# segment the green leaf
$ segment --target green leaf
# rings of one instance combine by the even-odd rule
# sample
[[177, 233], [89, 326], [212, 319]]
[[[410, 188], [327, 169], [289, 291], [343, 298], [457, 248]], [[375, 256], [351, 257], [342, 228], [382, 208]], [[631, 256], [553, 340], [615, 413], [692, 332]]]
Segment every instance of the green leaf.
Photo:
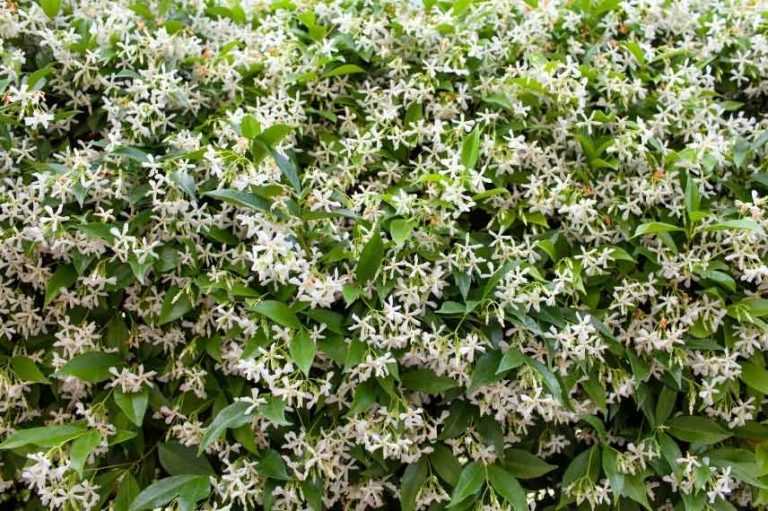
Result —
[[573, 482], [584, 477], [588, 478], [591, 482], [596, 482], [601, 464], [602, 459], [599, 446], [595, 445], [589, 449], [583, 451], [573, 459], [566, 469], [561, 483], [564, 487], [569, 485]]
[[737, 285], [734, 279], [728, 274], [722, 271], [716, 270], [709, 270], [701, 273], [701, 277], [712, 281], [716, 283], [722, 287], [732, 292], [736, 292]]
[[178, 170], [170, 174], [170, 180], [174, 183], [185, 193], [192, 199], [196, 199], [197, 187], [195, 179], [185, 171]]
[[524, 364], [525, 360], [524, 356], [518, 348], [509, 348], [503, 355], [496, 371], [496, 374], [501, 374], [505, 372], [516, 368]]
[[624, 482], [624, 474], [619, 471], [618, 466], [618, 456], [619, 452], [615, 449], [609, 446], [604, 446], [602, 450], [602, 467], [609, 481], [613, 493], [617, 495], [621, 495], [623, 490]]
[[64, 365], [58, 372], [59, 375], [73, 376], [81, 380], [93, 383], [101, 382], [110, 379], [111, 375], [109, 369], [112, 367], [121, 368], [124, 364], [124, 359], [119, 355], [115, 353], [94, 352], [87, 352], [76, 356]]
[[481, 488], [484, 482], [484, 468], [480, 463], [472, 462], [465, 466], [459, 477], [458, 481], [451, 496], [451, 499], [448, 507], [454, 507], [470, 496], [478, 492]]
[[519, 479], [534, 479], [542, 476], [556, 469], [557, 465], [552, 465], [544, 461], [538, 457], [525, 450], [512, 448], [505, 451], [505, 457], [503, 461], [503, 465], [506, 470], [515, 477]]
[[65, 289], [71, 286], [76, 282], [78, 275], [76, 270], [73, 265], [68, 264], [64, 265], [60, 265], [48, 281], [44, 301], [44, 305], [46, 306], [58, 296], [63, 288]]
[[458, 399], [453, 401], [450, 406], [449, 417], [443, 422], [443, 429], [438, 438], [443, 439], [453, 438], [465, 433], [467, 429], [473, 421], [474, 415], [473, 409], [466, 401]]
[[277, 451], [270, 449], [262, 459], [257, 463], [257, 471], [265, 476], [273, 479], [286, 481], [291, 479], [287, 472], [287, 468], [283, 459]]
[[17, 377], [23, 382], [40, 383], [49, 383], [49, 381], [40, 370], [35, 362], [31, 358], [24, 356], [13, 356], [10, 362], [13, 370]]
[[478, 124], [470, 133], [466, 135], [462, 143], [461, 152], [461, 161], [464, 166], [469, 169], [473, 169], [475, 166], [479, 157], [480, 139], [480, 128]]
[[677, 439], [692, 443], [711, 444], [722, 441], [732, 436], [732, 434], [724, 429], [718, 424], [711, 419], [699, 416], [678, 416], [667, 422], [670, 434]]
[[630, 262], [635, 263], [635, 259], [625, 250], [619, 247], [611, 247], [610, 251], [611, 253], [611, 258], [614, 260], [621, 260]]
[[698, 186], [693, 177], [689, 174], [686, 181], [685, 198], [685, 202], [686, 210], [690, 216], [691, 213], [700, 209], [700, 194]]
[[301, 329], [292, 338], [289, 345], [289, 350], [292, 360], [299, 368], [305, 376], [309, 376], [309, 373], [316, 354], [316, 349], [315, 342], [311, 339], [306, 330]]
[[382, 262], [384, 255], [384, 247], [378, 227], [374, 226], [373, 234], [362, 250], [356, 269], [356, 276], [358, 285], [363, 285], [369, 280], [374, 277]]
[[111, 244], [115, 238], [111, 231], [115, 226], [111, 224], [99, 223], [86, 223], [88, 224], [77, 225], [76, 228], [91, 238], [104, 241]]
[[374, 404], [376, 400], [376, 394], [374, 388], [375, 383], [374, 380], [369, 380], [357, 386], [354, 391], [353, 401], [346, 414], [348, 416], [354, 416], [363, 412], [364, 412]]
[[727, 307], [727, 315], [740, 321], [752, 318], [760, 318], [768, 315], [768, 299], [758, 298], [748, 298]]
[[344, 299], [347, 304], [350, 305], [356, 301], [359, 297], [362, 291], [359, 287], [347, 284], [343, 286], [342, 293]]
[[131, 502], [136, 498], [140, 491], [140, 487], [128, 469], [118, 485], [117, 493], [114, 502], [113, 500], [114, 511], [129, 511]]
[[283, 326], [299, 330], [302, 325], [294, 312], [288, 306], [281, 302], [273, 300], [265, 300], [250, 306], [251, 310], [266, 317], [271, 320]]
[[434, 312], [440, 314], [464, 314], [467, 312], [467, 308], [465, 304], [460, 303], [452, 301], [444, 301], [439, 309]]
[[748, 218], [744, 218], [742, 219], [730, 220], [714, 224], [706, 227], [706, 230], [711, 231], [734, 230], [746, 230], [760, 234], [764, 234], [764, 230], [760, 224], [753, 220]]
[[61, 0], [40, 0], [40, 5], [43, 11], [48, 17], [52, 19], [57, 16], [60, 10], [61, 4]]
[[501, 467], [496, 465], [490, 465], [488, 468], [488, 477], [491, 485], [497, 494], [501, 495], [512, 507], [516, 511], [528, 511], [526, 493], [515, 477]]
[[343, 76], [353, 74], [366, 73], [366, 70], [357, 65], [351, 64], [343, 64], [323, 74], [324, 78]]
[[640, 474], [635, 474], [633, 475], [624, 475], [623, 482], [622, 495], [627, 497], [642, 505], [647, 510], [651, 510], [647, 495], [647, 486]]
[[408, 465], [404, 472], [400, 482], [400, 507], [401, 511], [416, 511], [416, 498], [421, 487], [426, 480], [428, 475], [428, 468], [424, 458], [417, 463]]
[[633, 236], [636, 237], [644, 235], [683, 231], [683, 229], [677, 226], [660, 222], [650, 222], [648, 223], [644, 223], [638, 226]]
[[128, 263], [133, 273], [136, 278], [141, 284], [145, 284], [145, 280], [144, 278], [147, 271], [153, 266], [156, 259], [155, 257], [150, 257], [146, 258], [142, 263], [139, 259], [135, 254], [130, 254], [128, 259]]
[[496, 93], [482, 98], [482, 101], [502, 108], [507, 110], [514, 111], [514, 105], [508, 96], [504, 94], [500, 93]]
[[242, 401], [237, 401], [223, 408], [206, 429], [198, 449], [198, 454], [200, 454], [210, 445], [220, 438], [224, 433], [228, 429], [236, 428], [244, 425], [250, 423], [250, 415], [246, 415], [246, 410], [251, 406], [248, 402]]
[[671, 415], [673, 413], [677, 397], [677, 392], [671, 388], [665, 385], [660, 392], [656, 405], [655, 416], [657, 424], [663, 424]]
[[390, 224], [389, 228], [392, 239], [396, 244], [400, 245], [409, 239], [413, 228], [413, 226], [409, 221], [402, 219], [395, 219]]
[[492, 350], [484, 353], [479, 357], [470, 375], [470, 384], [468, 390], [471, 392], [476, 389], [495, 382], [500, 379], [497, 370], [502, 358], [501, 352], [497, 350]]
[[607, 396], [604, 388], [594, 376], [592, 379], [583, 382], [582, 386], [593, 403], [594, 403], [602, 410], [606, 410], [607, 404]]
[[197, 476], [196, 478], [183, 485], [179, 490], [178, 501], [180, 511], [195, 511], [200, 508], [195, 504], [199, 501], [208, 497], [210, 493], [210, 477]]
[[676, 471], [677, 465], [677, 461], [682, 455], [681, 451], [674, 439], [666, 433], [658, 433], [657, 438], [662, 456], [672, 469]]
[[265, 199], [252, 193], [231, 189], [222, 189], [204, 193], [203, 195], [221, 201], [238, 206], [254, 210], [270, 211], [270, 203]]
[[165, 478], [157, 481], [146, 488], [135, 498], [130, 507], [130, 511], [141, 511], [164, 506], [180, 495], [185, 488], [190, 488], [189, 483], [201, 483], [208, 484], [208, 476], [196, 475], [181, 475]]
[[158, 455], [160, 463], [167, 473], [171, 475], [216, 475], [208, 460], [205, 456], [198, 456], [193, 448], [185, 446], [175, 441], [160, 444], [158, 451]]
[[113, 398], [116, 404], [131, 422], [137, 426], [142, 427], [144, 416], [148, 407], [149, 391], [145, 388], [140, 391], [135, 393], [124, 393], [119, 390], [115, 390]]
[[258, 414], [266, 418], [276, 426], [287, 426], [292, 424], [285, 418], [285, 402], [280, 398], [273, 396], [267, 396], [267, 404], [261, 405], [258, 409]]
[[83, 470], [88, 457], [100, 444], [102, 439], [100, 433], [95, 430], [91, 430], [75, 439], [70, 449], [70, 465], [82, 479], [83, 474]]
[[282, 173], [289, 183], [297, 192], [301, 192], [301, 182], [298, 174], [298, 170], [292, 159], [285, 155], [275, 150], [271, 150], [271, 154]]
[[558, 379], [544, 364], [530, 357], [525, 357], [526, 364], [533, 368], [540, 374], [545, 385], [554, 398], [560, 401], [562, 400], [562, 390]]
[[505, 263], [483, 284], [482, 299], [484, 300], [490, 297], [493, 293], [498, 285], [504, 277], [514, 266], [510, 263]]
[[459, 479], [462, 469], [461, 465], [453, 453], [450, 448], [441, 443], [433, 446], [433, 451], [429, 456], [430, 463], [433, 469], [437, 472], [438, 476], [451, 486], [455, 487]]
[[307, 503], [311, 511], [323, 511], [323, 488], [321, 483], [313, 480], [310, 477], [301, 482], [301, 489]]
[[736, 168], [740, 168], [744, 163], [747, 159], [751, 152], [751, 145], [748, 141], [741, 137], [738, 137], [734, 142], [732, 150], [733, 162]]
[[179, 319], [192, 310], [193, 306], [189, 298], [188, 293], [173, 285], [165, 294], [158, 320], [158, 327]]
[[290, 134], [293, 129], [292, 127], [284, 124], [275, 124], [263, 131], [258, 138], [268, 146], [272, 147], [278, 144], [283, 139]]
[[246, 114], [242, 119], [240, 123], [240, 131], [243, 136], [251, 140], [257, 137], [261, 131], [261, 126], [257, 119], [251, 114]]
[[19, 430], [9, 435], [0, 445], [0, 449], [13, 449], [29, 445], [33, 445], [41, 447], [52, 447], [60, 445], [81, 435], [87, 431], [85, 427], [81, 425], [56, 425]]
[[746, 385], [764, 394], [768, 394], [768, 370], [752, 362], [747, 361], [743, 363], [740, 378]]
[[401, 373], [401, 382], [405, 388], [430, 394], [438, 394], [458, 386], [457, 382], [446, 376], [440, 376], [434, 373], [434, 371], [428, 368], [419, 368]]
[[724, 468], [731, 467], [731, 475], [737, 479], [759, 488], [768, 489], [768, 484], [760, 480], [764, 471], [764, 466], [758, 463], [758, 459], [753, 451], [741, 448], [726, 447], [708, 450], [706, 454], [710, 459], [712, 465], [718, 467]]

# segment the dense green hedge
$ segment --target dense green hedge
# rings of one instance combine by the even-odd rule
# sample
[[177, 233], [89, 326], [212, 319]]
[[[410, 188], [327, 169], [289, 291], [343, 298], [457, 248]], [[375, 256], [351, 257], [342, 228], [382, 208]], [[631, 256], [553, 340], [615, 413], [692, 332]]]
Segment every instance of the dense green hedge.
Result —
[[0, 0], [0, 507], [19, 510], [272, 509], [524, 510], [529, 509], [724, 510], [764, 508], [768, 500], [768, 369], [768, 235], [768, 119], [768, 2], [755, 0]]

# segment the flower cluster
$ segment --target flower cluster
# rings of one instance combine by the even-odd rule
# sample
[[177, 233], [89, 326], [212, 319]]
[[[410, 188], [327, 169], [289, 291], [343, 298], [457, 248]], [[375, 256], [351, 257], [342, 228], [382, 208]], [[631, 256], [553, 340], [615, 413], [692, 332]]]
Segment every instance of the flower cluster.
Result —
[[0, 0], [0, 505], [5, 509], [115, 510], [467, 510], [598, 509], [722, 510], [768, 508], [768, 260], [768, 1], [747, 0]]

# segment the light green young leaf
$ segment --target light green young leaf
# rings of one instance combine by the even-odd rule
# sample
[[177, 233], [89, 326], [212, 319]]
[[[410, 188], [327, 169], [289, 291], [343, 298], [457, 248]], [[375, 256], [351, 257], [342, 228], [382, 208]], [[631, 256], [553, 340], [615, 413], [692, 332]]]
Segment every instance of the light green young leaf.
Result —
[[48, 17], [52, 19], [57, 16], [60, 10], [61, 6], [61, 0], [39, 0], [41, 7], [43, 11]]
[[269, 147], [274, 147], [283, 139], [290, 134], [293, 129], [292, 127], [284, 124], [274, 124], [259, 134], [258, 138]]
[[463, 165], [468, 169], [473, 169], [475, 166], [479, 157], [480, 141], [480, 137], [481, 131], [479, 126], [476, 126], [470, 133], [466, 135], [462, 143], [461, 152], [461, 160]]
[[413, 226], [409, 221], [402, 219], [395, 219], [390, 224], [390, 233], [393, 241], [399, 245], [401, 245], [407, 241], [411, 234]]
[[242, 119], [240, 125], [240, 130], [242, 135], [247, 138], [252, 140], [258, 136], [261, 131], [260, 125], [257, 119], [253, 115], [247, 114]]

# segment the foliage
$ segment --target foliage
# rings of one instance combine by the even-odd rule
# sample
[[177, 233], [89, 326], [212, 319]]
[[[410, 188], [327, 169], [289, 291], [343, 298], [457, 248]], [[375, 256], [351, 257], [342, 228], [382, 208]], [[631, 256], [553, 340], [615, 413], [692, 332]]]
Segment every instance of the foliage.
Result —
[[762, 0], [0, 0], [0, 504], [5, 509], [43, 510], [431, 509], [597, 509], [728, 510], [768, 505], [768, 368], [768, 158], [768, 4]]

